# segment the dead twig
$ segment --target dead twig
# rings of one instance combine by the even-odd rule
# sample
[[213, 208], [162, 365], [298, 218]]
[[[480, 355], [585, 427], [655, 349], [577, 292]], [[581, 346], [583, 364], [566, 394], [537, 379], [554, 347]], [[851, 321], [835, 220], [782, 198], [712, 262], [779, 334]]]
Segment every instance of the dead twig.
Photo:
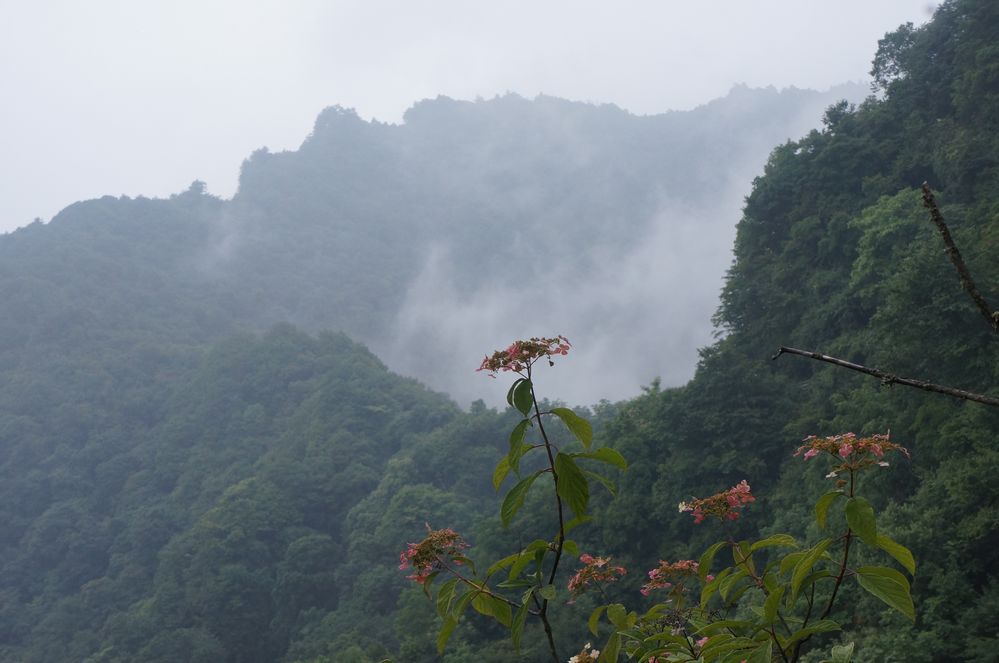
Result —
[[937, 393], [945, 394], [953, 397], [999, 407], [999, 398], [994, 397], [936, 384], [923, 380], [900, 377], [883, 371], [815, 352], [780, 346], [772, 359], [776, 359], [783, 354], [791, 354], [809, 358], [863, 373], [880, 379], [883, 385], [899, 384]]
[[988, 322], [994, 331], [999, 332], [999, 312], [989, 306], [975, 284], [969, 271], [953, 239], [936, 202], [932, 190], [925, 181], [921, 186], [923, 204], [930, 212], [931, 219], [936, 226], [945, 245], [945, 251], [957, 270], [962, 286], [972, 299], [982, 315]]

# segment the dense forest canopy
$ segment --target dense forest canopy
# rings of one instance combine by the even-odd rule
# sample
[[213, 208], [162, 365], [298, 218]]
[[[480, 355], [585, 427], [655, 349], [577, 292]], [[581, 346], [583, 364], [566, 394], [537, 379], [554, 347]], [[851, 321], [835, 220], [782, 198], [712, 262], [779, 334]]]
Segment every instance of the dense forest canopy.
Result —
[[[197, 186], [168, 200], [106, 198], [72, 205], [53, 220], [0, 237], [0, 625], [0, 660], [320, 662], [435, 661], [435, 614], [396, 568], [401, 545], [420, 537], [426, 523], [460, 528], [484, 558], [541, 525], [528, 520], [516, 533], [500, 527], [490, 475], [514, 415], [476, 402], [467, 408], [387, 369], [359, 340], [394, 360], [424, 351], [431, 363], [397, 364], [410, 371], [472, 371], [481, 355], [511, 338], [429, 344], [419, 287], [459, 306], [497, 286], [502, 295], [562, 289], [616, 345], [576, 346], [586, 370], [621, 359], [614, 348], [637, 341], [606, 320], [638, 325], [640, 310], [615, 311], [585, 274], [634, 250], [628, 238], [648, 239], [654, 219], [665, 236], [725, 235], [715, 204], [736, 177], [750, 177], [759, 140], [776, 146], [745, 203], [715, 322], [722, 335], [700, 353], [695, 377], [681, 387], [652, 382], [638, 398], [592, 408], [598, 438], [633, 461], [616, 498], [595, 496], [598, 518], [581, 540], [634, 568], [697, 553], [712, 536], [676, 514], [679, 501], [748, 479], [760, 501], [737, 524], [736, 536], [808, 528], [811, 516], [800, 495], [823, 490], [823, 469], [789, 457], [807, 434], [890, 432], [914, 454], [868, 487], [883, 515], [878, 525], [916, 553], [915, 623], [898, 618], [869, 597], [851, 595], [838, 616], [863, 661], [993, 660], [999, 639], [999, 567], [998, 413], [982, 405], [909, 390], [792, 357], [769, 361], [779, 344], [820, 349], [840, 357], [996, 396], [995, 336], [963, 293], [920, 200], [919, 185], [930, 182], [980, 288], [999, 298], [999, 5], [988, 0], [950, 0], [923, 27], [903, 26], [880, 42], [874, 61], [875, 96], [827, 108], [822, 127], [786, 143], [782, 130], [818, 97], [808, 93], [741, 90], [693, 112], [638, 118], [613, 108], [507, 96], [476, 104], [443, 99], [416, 104], [401, 126], [363, 122], [348, 110], [328, 109], [298, 152], [251, 155], [233, 201], [214, 199]], [[540, 661], [541, 633], [528, 630], [519, 660], [493, 624], [473, 620], [453, 638], [444, 661]], [[585, 601], [577, 617], [564, 610], [555, 628], [585, 641]], [[565, 398], [555, 377], [577, 358], [572, 356], [538, 379], [551, 398]], [[568, 329], [504, 329], [503, 334], [570, 333]], [[642, 579], [635, 576], [614, 587], [634, 594]], [[643, 357], [657, 354], [658, 346], [639, 336]], [[408, 323], [408, 338], [393, 341], [390, 331]], [[732, 158], [746, 164], [732, 171], [716, 167]]]

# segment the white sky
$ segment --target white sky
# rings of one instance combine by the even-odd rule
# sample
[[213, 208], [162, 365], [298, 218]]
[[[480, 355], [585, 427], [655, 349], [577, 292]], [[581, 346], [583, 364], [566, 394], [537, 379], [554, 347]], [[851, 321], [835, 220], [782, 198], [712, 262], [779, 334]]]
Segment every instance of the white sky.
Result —
[[926, 0], [517, 0], [484, 2], [473, 0], [145, 0], [0, 0], [0, 233], [42, 217], [45, 221], [73, 201], [105, 195], [162, 196], [185, 189], [193, 179], [205, 180], [211, 193], [228, 197], [235, 191], [240, 163], [256, 148], [295, 149], [308, 133], [319, 110], [334, 103], [355, 108], [364, 117], [396, 122], [414, 101], [440, 94], [467, 99], [512, 91], [529, 97], [543, 93], [579, 100], [614, 103], [640, 115], [689, 108], [725, 94], [733, 84], [823, 89], [848, 80], [865, 80], [878, 39], [905, 21], [926, 22], [933, 6]]

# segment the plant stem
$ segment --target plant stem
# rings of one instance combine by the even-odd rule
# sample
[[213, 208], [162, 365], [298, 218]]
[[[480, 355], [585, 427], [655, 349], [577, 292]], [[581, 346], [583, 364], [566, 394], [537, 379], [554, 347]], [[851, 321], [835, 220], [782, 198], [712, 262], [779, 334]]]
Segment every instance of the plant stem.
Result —
[[[544, 429], [533, 383], [531, 381], [531, 396], [540, 435], [541, 435], [548, 458], [554, 485], [559, 527], [556, 540], [554, 561], [549, 577], [548, 584], [553, 584], [563, 551], [565, 538], [565, 526], [563, 506], [562, 501], [558, 494], [558, 475], [555, 469], [554, 458], [550, 441]], [[560, 663], [551, 626], [547, 616], [547, 611], [549, 604], [548, 599], [543, 599], [538, 615], [543, 624], [553, 662]], [[531, 370], [529, 366], [527, 372], [530, 380]]]

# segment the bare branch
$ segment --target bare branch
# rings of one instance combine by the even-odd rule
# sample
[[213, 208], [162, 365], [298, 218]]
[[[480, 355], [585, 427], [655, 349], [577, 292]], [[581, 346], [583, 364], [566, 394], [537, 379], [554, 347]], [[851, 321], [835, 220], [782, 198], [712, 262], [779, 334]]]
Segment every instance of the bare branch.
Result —
[[933, 195], [928, 183], [924, 182], [922, 186], [922, 193], [923, 205], [930, 211], [931, 219], [936, 226], [946, 247], [946, 253], [957, 270], [962, 286], [972, 299], [983, 316], [994, 330], [999, 332], [999, 312], [989, 306], [977, 288], [965, 263], [957, 247], [954, 242]]
[[780, 346], [772, 359], [776, 359], [786, 353], [806, 357], [870, 375], [880, 379], [883, 385], [899, 384], [933, 392], [945, 394], [953, 397], [999, 407], [999, 398], [989, 396], [935, 384], [922, 380], [900, 377], [883, 371], [815, 352]]

